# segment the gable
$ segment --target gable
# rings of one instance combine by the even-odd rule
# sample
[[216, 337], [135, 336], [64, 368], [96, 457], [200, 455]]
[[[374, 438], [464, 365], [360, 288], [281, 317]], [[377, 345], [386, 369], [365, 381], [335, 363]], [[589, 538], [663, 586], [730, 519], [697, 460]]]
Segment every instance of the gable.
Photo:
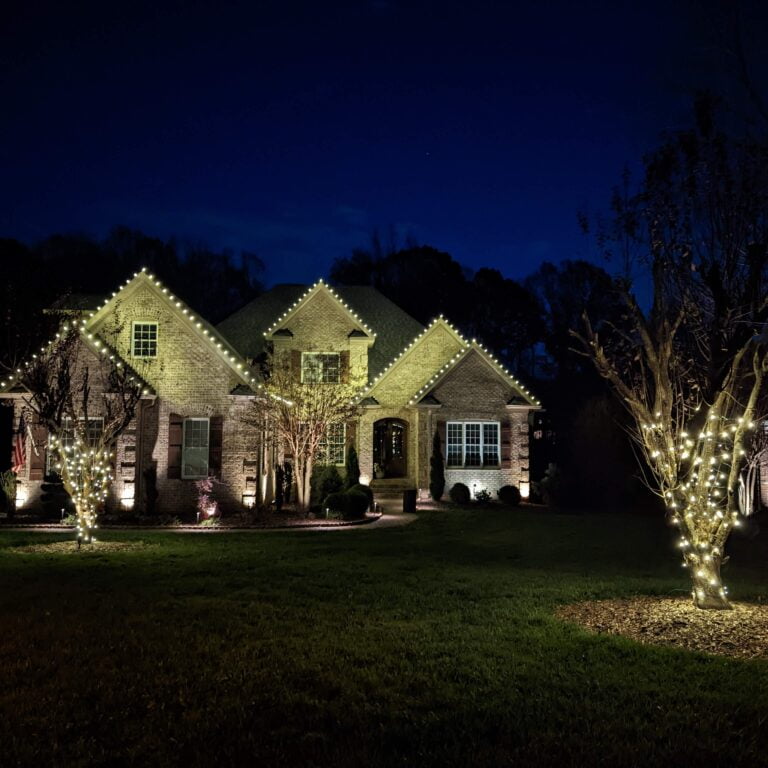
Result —
[[484, 407], [493, 412], [506, 405], [513, 396], [520, 394], [509, 381], [500, 376], [482, 356], [477, 349], [470, 349], [429, 391], [442, 405], [461, 410], [476, 412]]
[[410, 404], [422, 403], [427, 399], [452, 407], [474, 409], [479, 402], [493, 403], [496, 408], [499, 404], [528, 408], [537, 408], [541, 405], [526, 388], [497, 362], [485, 349], [473, 341], [464, 352], [450, 361], [432, 376], [410, 399]]
[[[126, 284], [81, 325], [88, 338], [101, 338], [110, 344], [125, 362], [137, 368], [145, 380], [161, 395], [177, 394], [181, 391], [189, 398], [201, 397], [213, 389], [228, 392], [238, 385], [255, 383], [245, 363], [219, 334], [150, 275], [142, 271]], [[157, 323], [157, 357], [148, 359], [134, 358], [132, 352], [133, 323]]]
[[347, 307], [342, 304], [339, 298], [330, 293], [326, 287], [314, 291], [295, 308], [286, 319], [276, 322], [273, 326], [275, 335], [288, 330], [293, 338], [293, 346], [304, 350], [335, 351], [348, 349], [350, 335], [356, 334], [364, 338], [373, 336], [373, 332], [361, 321], [353, 316]]
[[381, 405], [407, 405], [414, 394], [429, 381], [447, 364], [467, 349], [467, 343], [443, 318], [435, 321], [404, 350], [400, 354], [364, 394], [373, 397]]
[[[372, 286], [340, 286], [333, 288], [326, 286], [353, 314], [348, 331], [355, 327], [357, 322], [361, 322], [371, 330], [375, 342], [368, 348], [368, 373], [371, 380], [380, 375], [398, 354], [416, 337], [425, 330], [422, 325]], [[319, 283], [312, 286], [289, 284], [277, 285], [255, 299], [219, 324], [218, 329], [232, 344], [242, 356], [253, 359], [263, 352], [264, 339], [268, 332], [274, 333], [284, 327], [279, 324], [281, 318], [290, 325], [289, 315]]]

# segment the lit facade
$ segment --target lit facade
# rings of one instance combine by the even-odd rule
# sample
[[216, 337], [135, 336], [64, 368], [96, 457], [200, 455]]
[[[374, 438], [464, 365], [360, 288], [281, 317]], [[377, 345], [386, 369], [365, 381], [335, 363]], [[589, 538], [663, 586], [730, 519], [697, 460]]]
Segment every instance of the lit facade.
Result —
[[[115, 353], [139, 370], [148, 385], [134, 420], [115, 446], [115, 465], [109, 507], [143, 510], [155, 494], [157, 512], [180, 514], [195, 509], [195, 480], [211, 475], [221, 480], [225, 508], [241, 508], [269, 502], [274, 488], [273, 468], [278, 449], [241, 418], [260, 389], [258, 361], [266, 347], [291, 355], [298, 376], [317, 385], [339, 381], [359, 382], [360, 418], [330, 431], [324, 449], [325, 460], [342, 465], [350, 444], [357, 447], [362, 477], [384, 490], [427, 489], [434, 433], [440, 434], [446, 466], [446, 492], [454, 482], [464, 482], [472, 492], [496, 490], [507, 483], [528, 490], [528, 425], [530, 412], [540, 407], [537, 401], [476, 342], [465, 339], [445, 318], [437, 318], [426, 329], [373, 288], [359, 286], [334, 289], [321, 281], [312, 286], [278, 285], [214, 328], [143, 270], [81, 320], [83, 333], [94, 345], [108, 326], [120, 325]], [[18, 501], [22, 507], [37, 504], [47, 461], [47, 436], [41, 426], [30, 426], [26, 464], [19, 477]], [[12, 377], [0, 382], [0, 397], [13, 399], [17, 424], [25, 396]]]

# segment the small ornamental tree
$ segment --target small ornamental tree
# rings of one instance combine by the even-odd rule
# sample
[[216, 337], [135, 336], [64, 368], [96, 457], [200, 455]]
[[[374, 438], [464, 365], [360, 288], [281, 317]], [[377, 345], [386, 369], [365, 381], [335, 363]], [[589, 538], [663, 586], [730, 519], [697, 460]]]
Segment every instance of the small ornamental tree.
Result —
[[359, 484], [360, 476], [360, 470], [357, 452], [354, 445], [350, 445], [347, 451], [346, 460], [344, 486], [347, 490]]
[[290, 351], [268, 354], [263, 365], [263, 384], [243, 418], [243, 422], [263, 432], [272, 433], [283, 453], [292, 455], [293, 476], [297, 491], [297, 507], [306, 512], [310, 508], [312, 471], [329, 427], [336, 424], [346, 424], [358, 415], [357, 396], [364, 381], [323, 382], [314, 379], [303, 382], [301, 372], [293, 363], [293, 357]]
[[[48, 447], [55, 455], [54, 469], [76, 508], [78, 543], [91, 543], [98, 516], [105, 502], [113, 476], [114, 447], [117, 440], [133, 419], [142, 393], [142, 384], [137, 375], [120, 361], [106, 344], [96, 339], [88, 339], [76, 326], [64, 325], [52, 342], [20, 369], [19, 382], [29, 393], [24, 399], [25, 406], [48, 431]], [[119, 328], [115, 327], [112, 332], [118, 334]]]
[[445, 480], [444, 465], [440, 435], [436, 429], [433, 440], [433, 448], [430, 460], [430, 495], [433, 500], [439, 501], [444, 493], [445, 485]]
[[745, 440], [757, 417], [768, 360], [766, 349], [768, 313], [768, 146], [763, 142], [729, 140], [714, 129], [711, 112], [700, 105], [697, 129], [674, 136], [646, 161], [645, 179], [637, 193], [614, 200], [617, 218], [610, 242], [620, 244], [628, 265], [649, 267], [653, 297], [647, 308], [635, 297], [626, 278], [616, 285], [627, 312], [624, 326], [594, 326], [586, 316], [583, 331], [572, 333], [632, 416], [632, 436], [647, 469], [649, 486], [665, 501], [669, 522], [680, 530], [678, 544], [691, 578], [694, 605], [706, 609], [730, 607], [720, 573], [730, 532], [739, 522], [738, 487], [746, 455]]

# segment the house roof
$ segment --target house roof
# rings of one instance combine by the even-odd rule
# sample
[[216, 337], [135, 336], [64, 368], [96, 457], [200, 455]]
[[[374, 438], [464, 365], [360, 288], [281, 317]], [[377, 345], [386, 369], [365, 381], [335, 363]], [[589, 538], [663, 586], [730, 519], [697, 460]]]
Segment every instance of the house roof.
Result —
[[[423, 326], [374, 288], [370, 286], [339, 286], [332, 289], [376, 335], [375, 342], [369, 350], [369, 379], [377, 376], [414, 337], [423, 331]], [[292, 284], [280, 284], [258, 297], [218, 325], [218, 330], [242, 356], [255, 358], [263, 351], [264, 335], [275, 325], [275, 321], [291, 309], [312, 288], [306, 285]]]
[[93, 311], [97, 310], [105, 301], [108, 297], [102, 294], [74, 293], [70, 293], [62, 296], [54, 301], [50, 307], [44, 311], [50, 313], [75, 313]]

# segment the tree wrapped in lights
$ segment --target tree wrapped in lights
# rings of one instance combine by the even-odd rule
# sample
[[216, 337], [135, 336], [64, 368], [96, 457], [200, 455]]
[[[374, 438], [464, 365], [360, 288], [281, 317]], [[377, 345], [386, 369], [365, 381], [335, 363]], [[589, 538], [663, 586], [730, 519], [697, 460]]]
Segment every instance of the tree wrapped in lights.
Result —
[[113, 476], [114, 449], [117, 439], [125, 430], [134, 417], [142, 392], [142, 384], [137, 375], [121, 362], [107, 345], [98, 340], [88, 340], [81, 329], [65, 323], [55, 338], [20, 370], [19, 381], [29, 392], [24, 404], [48, 430], [48, 447], [55, 455], [54, 467], [61, 477], [64, 487], [71, 497], [76, 509], [78, 544], [92, 542], [98, 515], [107, 499]]
[[290, 351], [279, 351], [268, 355], [262, 367], [264, 384], [242, 419], [245, 423], [259, 430], [261, 434], [271, 434], [282, 453], [293, 456], [293, 474], [297, 491], [297, 507], [306, 512], [310, 505], [312, 471], [331, 426], [351, 422], [358, 414], [357, 398], [364, 383], [342, 375], [339, 382], [304, 381]]
[[696, 129], [674, 136], [646, 160], [645, 176], [638, 193], [614, 198], [616, 220], [607, 243], [619, 244], [628, 266], [647, 265], [654, 295], [647, 312], [633, 294], [628, 279], [617, 282], [626, 308], [625, 325], [596, 328], [585, 315], [584, 330], [573, 334], [630, 413], [633, 424], [632, 434], [650, 485], [665, 501], [669, 522], [679, 529], [683, 564], [690, 572], [694, 605], [706, 609], [730, 607], [720, 573], [729, 534], [739, 523], [739, 482], [747, 451], [744, 444], [758, 417], [767, 363], [765, 325], [768, 315], [768, 147], [762, 142], [729, 140], [715, 129], [707, 105], [700, 105]]

